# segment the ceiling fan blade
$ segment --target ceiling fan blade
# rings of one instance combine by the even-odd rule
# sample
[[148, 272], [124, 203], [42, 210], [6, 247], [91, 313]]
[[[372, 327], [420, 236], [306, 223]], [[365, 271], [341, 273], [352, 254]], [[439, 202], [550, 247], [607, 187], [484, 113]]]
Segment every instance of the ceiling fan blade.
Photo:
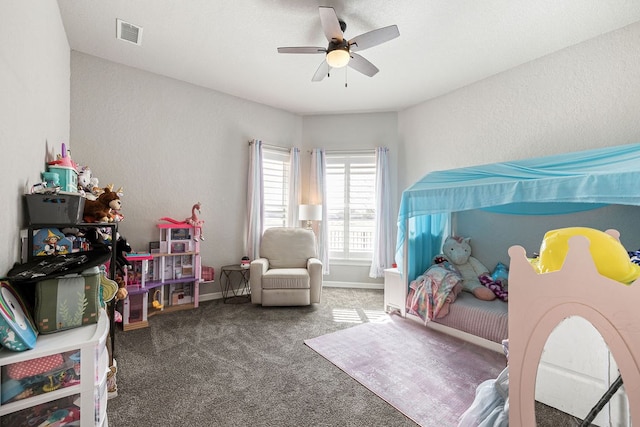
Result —
[[375, 46], [393, 39], [399, 36], [399, 31], [397, 25], [392, 25], [364, 33], [349, 40], [350, 51], [360, 51]]
[[278, 47], [278, 53], [283, 53], [304, 54], [309, 54], [326, 53], [326, 48], [320, 47]]
[[332, 7], [325, 7], [321, 6], [319, 8], [321, 24], [326, 37], [329, 42], [334, 41], [341, 42], [344, 38], [343, 34], [337, 15], [335, 11]]
[[326, 60], [323, 60], [322, 62], [316, 71], [312, 79], [312, 81], [320, 81], [324, 79], [328, 74], [330, 70], [330, 68]]
[[348, 64], [350, 67], [358, 71], [367, 76], [371, 77], [375, 75], [379, 70], [378, 68], [369, 61], [363, 57], [355, 53], [351, 52], [350, 54], [351, 58]]

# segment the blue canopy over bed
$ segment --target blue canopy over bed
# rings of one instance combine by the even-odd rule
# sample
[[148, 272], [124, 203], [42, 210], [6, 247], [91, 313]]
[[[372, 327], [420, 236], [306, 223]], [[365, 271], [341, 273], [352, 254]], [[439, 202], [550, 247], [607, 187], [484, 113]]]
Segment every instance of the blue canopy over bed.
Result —
[[598, 208], [609, 204], [640, 205], [640, 144], [625, 145], [509, 162], [504, 162], [429, 173], [403, 192], [398, 217], [398, 228], [396, 260], [402, 271], [406, 271], [405, 280], [410, 281], [431, 265], [432, 258], [441, 251], [443, 241], [451, 233], [451, 213], [475, 209], [483, 209], [501, 213], [535, 215], [543, 215], [571, 213]]

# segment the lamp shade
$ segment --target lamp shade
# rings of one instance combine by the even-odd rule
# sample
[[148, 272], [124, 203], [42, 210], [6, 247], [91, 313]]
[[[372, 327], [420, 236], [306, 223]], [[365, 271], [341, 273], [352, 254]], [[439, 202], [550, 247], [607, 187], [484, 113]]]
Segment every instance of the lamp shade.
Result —
[[299, 206], [299, 219], [303, 221], [316, 221], [322, 219], [322, 205], [315, 205], [303, 204]]
[[343, 67], [347, 65], [350, 59], [350, 55], [348, 50], [340, 48], [342, 49], [336, 49], [329, 52], [326, 56], [326, 61], [330, 67], [335, 68], [339, 68]]

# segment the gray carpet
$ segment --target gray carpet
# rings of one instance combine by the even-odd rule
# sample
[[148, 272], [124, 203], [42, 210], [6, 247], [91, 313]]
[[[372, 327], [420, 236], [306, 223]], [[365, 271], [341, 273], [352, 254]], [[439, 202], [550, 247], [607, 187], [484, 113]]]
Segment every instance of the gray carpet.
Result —
[[119, 370], [117, 375], [118, 397], [108, 400], [109, 427], [187, 426], [416, 426], [408, 418], [303, 344], [304, 339], [319, 336], [358, 324], [379, 315], [382, 308], [382, 291], [327, 288], [323, 292], [323, 303], [309, 307], [265, 308], [248, 304], [223, 304], [220, 300], [203, 302], [198, 309], [151, 317], [149, 328], [117, 333], [115, 353]]
[[[321, 304], [308, 307], [265, 308], [248, 304], [223, 304], [221, 300], [202, 302], [198, 309], [151, 317], [149, 328], [116, 333], [115, 355], [119, 369], [117, 374], [118, 396], [109, 400], [107, 409], [110, 427], [190, 426], [416, 426], [415, 423], [304, 344], [305, 340], [357, 325], [380, 316], [383, 305], [383, 293], [379, 290], [368, 290], [325, 288]], [[550, 409], [543, 419], [554, 420], [556, 414]]]

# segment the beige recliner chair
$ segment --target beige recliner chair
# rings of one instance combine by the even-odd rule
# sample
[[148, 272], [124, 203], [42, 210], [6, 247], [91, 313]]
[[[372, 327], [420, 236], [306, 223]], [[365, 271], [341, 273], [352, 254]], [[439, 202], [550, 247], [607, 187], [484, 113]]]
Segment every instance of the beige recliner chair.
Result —
[[260, 258], [253, 260], [250, 267], [250, 275], [251, 297], [252, 303], [267, 306], [292, 306], [307, 305], [320, 302], [322, 287], [322, 263], [317, 257], [315, 234], [310, 230], [299, 228], [273, 227], [266, 230], [263, 235], [260, 247]]

